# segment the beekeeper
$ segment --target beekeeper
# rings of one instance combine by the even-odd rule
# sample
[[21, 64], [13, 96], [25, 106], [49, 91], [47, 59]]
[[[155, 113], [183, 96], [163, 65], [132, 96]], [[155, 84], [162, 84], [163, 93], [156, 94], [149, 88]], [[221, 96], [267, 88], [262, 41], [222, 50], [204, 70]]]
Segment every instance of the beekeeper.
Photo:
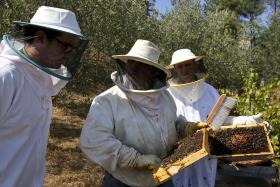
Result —
[[[144, 187], [155, 186], [150, 169], [157, 169], [160, 165], [161, 159], [165, 157], [167, 153], [177, 141], [177, 135], [175, 127], [176, 113], [176, 107], [171, 95], [167, 92], [168, 85], [165, 79], [170, 76], [170, 72], [158, 63], [160, 52], [157, 46], [150, 41], [138, 39], [127, 55], [114, 55], [117, 65], [117, 70], [110, 75], [115, 85], [95, 98], [92, 104], [85, 123], [82, 130], [80, 140], [80, 145], [83, 152], [90, 160], [102, 166], [106, 171], [102, 186], [104, 187], [115, 186], [113, 187], [133, 186]], [[164, 186], [172, 186], [168, 181]]]
[[[191, 122], [196, 122], [194, 123], [205, 121], [208, 115], [218, 99], [220, 95], [214, 87], [205, 82], [207, 74], [206, 69], [202, 60], [204, 56], [196, 56], [190, 49], [179, 49], [173, 53], [171, 63], [168, 67], [174, 76], [169, 80], [170, 86], [169, 91], [173, 97], [177, 108], [177, 116], [189, 122], [187, 123], [179, 123], [177, 129], [186, 129], [184, 125], [193, 124]], [[182, 171], [173, 178], [173, 182], [175, 186], [180, 186], [210, 187], [214, 187], [216, 174], [217, 160], [215, 159], [203, 158]], [[260, 114], [252, 116], [238, 116], [236, 117], [232, 116], [228, 117], [225, 123], [229, 125], [234, 125], [255, 124], [264, 121]], [[180, 136], [187, 136], [184, 132]]]
[[68, 10], [50, 7], [42, 6], [36, 12], [30, 22], [15, 22], [16, 28], [15, 32], [4, 36], [1, 42], [0, 53], [0, 148], [1, 152], [0, 157], [0, 187], [38, 187], [43, 185], [45, 159], [45, 155], [50, 124], [51, 120], [52, 104], [51, 96], [55, 95], [66, 84], [68, 80], [72, 79], [79, 65], [79, 61], [88, 41], [81, 33], [74, 13]]

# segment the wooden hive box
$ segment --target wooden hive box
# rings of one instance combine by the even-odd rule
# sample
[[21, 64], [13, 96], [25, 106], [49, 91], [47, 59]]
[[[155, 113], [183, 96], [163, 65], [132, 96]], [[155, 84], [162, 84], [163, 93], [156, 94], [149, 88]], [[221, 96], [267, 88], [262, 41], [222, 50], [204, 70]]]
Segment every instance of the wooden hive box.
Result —
[[271, 160], [274, 155], [274, 152], [269, 138], [267, 129], [264, 124], [259, 124], [255, 125], [240, 125], [235, 128], [230, 126], [222, 126], [220, 131], [213, 131], [208, 133], [208, 136], [210, 155], [213, 158], [218, 158], [227, 161], [231, 162], [248, 161], [259, 160], [264, 161]]
[[[203, 129], [199, 131], [191, 138], [196, 138], [195, 136], [199, 134], [200, 133], [201, 140], [199, 150], [196, 150], [185, 155], [181, 155], [181, 158], [171, 157], [175, 155], [176, 151], [180, 151], [184, 147], [180, 147], [180, 142], [179, 140], [179, 145], [170, 156], [163, 160], [163, 162], [160, 168], [154, 173], [153, 174], [154, 179], [157, 184], [160, 184], [164, 182], [169, 179], [176, 174], [182, 169], [187, 167], [197, 161], [201, 159], [209, 154], [208, 145], [208, 131], [205, 129]], [[166, 159], [169, 160], [167, 159], [171, 158], [173, 159], [170, 159], [171, 163], [166, 163]]]

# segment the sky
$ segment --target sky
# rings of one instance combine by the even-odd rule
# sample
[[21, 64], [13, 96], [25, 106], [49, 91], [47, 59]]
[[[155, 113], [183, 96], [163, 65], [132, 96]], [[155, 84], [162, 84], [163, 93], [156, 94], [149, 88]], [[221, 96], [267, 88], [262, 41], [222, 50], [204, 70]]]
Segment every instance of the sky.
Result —
[[171, 9], [172, 5], [171, 6], [171, 1], [169, 0], [157, 0], [155, 6], [162, 14], [166, 13], [167, 11]]

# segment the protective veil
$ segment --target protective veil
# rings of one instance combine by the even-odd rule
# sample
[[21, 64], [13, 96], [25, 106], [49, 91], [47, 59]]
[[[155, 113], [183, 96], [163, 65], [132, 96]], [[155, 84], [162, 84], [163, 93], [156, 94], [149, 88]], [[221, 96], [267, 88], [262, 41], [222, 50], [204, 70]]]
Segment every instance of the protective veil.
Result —
[[[178, 117], [184, 117], [187, 121], [194, 122], [200, 122], [206, 120], [207, 116], [216, 102], [219, 97], [218, 92], [210, 85], [205, 82], [205, 78], [204, 74], [196, 74], [197, 80], [193, 82], [184, 84], [180, 82], [179, 78], [174, 78], [170, 80], [170, 86], [169, 91], [173, 97], [176, 104]], [[214, 187], [215, 182], [217, 161], [216, 159], [203, 158], [182, 171], [173, 177], [173, 182], [175, 186], [184, 186], [207, 187]]]
[[145, 169], [135, 168], [135, 160], [139, 154], [151, 154], [156, 155], [161, 158], [165, 157], [168, 151], [172, 149], [177, 140], [177, 135], [174, 122], [176, 119], [176, 107], [174, 102], [165, 85], [155, 87], [149, 90], [135, 90], [129, 86], [134, 86], [128, 79], [124, 81], [125, 77], [120, 77], [120, 72], [114, 72], [111, 76], [112, 80], [117, 85], [102, 93], [94, 99], [81, 134], [80, 142], [81, 148], [88, 158], [92, 161], [99, 164], [115, 178], [130, 186], [148, 187], [155, 186], [150, 170]]
[[173, 95], [177, 97], [178, 99], [183, 101], [188, 104], [192, 104], [196, 102], [202, 95], [204, 91], [205, 83], [205, 75], [203, 74], [196, 74], [196, 76], [198, 79], [199, 80], [190, 83], [186, 83], [184, 84], [180, 83], [180, 82], [179, 78], [174, 78], [170, 80], [170, 88], [168, 88], [172, 91]]
[[127, 68], [124, 62], [117, 59], [114, 61], [116, 62], [117, 70], [115, 74], [114, 73], [114, 78], [118, 85], [122, 85], [122, 87], [126, 89], [141, 90], [149, 90], [158, 89], [167, 86], [166, 78], [166, 74], [163, 71], [151, 66], [149, 66], [153, 68], [153, 77], [147, 81], [146, 78], [141, 75], [141, 72], [135, 71], [132, 70]]
[[[39, 64], [31, 59], [22, 52], [22, 50], [24, 47], [24, 42], [33, 38], [37, 36], [24, 36], [24, 34], [23, 27], [17, 25], [16, 30], [15, 32], [3, 36], [3, 39], [15, 53], [29, 63], [41, 70], [59, 79], [68, 81], [72, 79], [78, 70], [81, 64], [80, 61], [82, 55], [86, 48], [88, 44], [88, 39], [85, 38], [80, 36], [79, 45], [72, 49], [71, 50], [71, 54], [72, 58], [65, 60], [61, 67], [63, 70], [49, 68]], [[69, 72], [65, 73], [65, 68]]]
[[[0, 149], [3, 150], [0, 155], [0, 186], [10, 187], [23, 186], [43, 186], [44, 169], [45, 155], [49, 130], [51, 121], [52, 105], [51, 97], [57, 90], [54, 85], [51, 76], [32, 65], [15, 53], [5, 41], [2, 41], [0, 55], [0, 102]], [[25, 109], [28, 105], [28, 110]]]

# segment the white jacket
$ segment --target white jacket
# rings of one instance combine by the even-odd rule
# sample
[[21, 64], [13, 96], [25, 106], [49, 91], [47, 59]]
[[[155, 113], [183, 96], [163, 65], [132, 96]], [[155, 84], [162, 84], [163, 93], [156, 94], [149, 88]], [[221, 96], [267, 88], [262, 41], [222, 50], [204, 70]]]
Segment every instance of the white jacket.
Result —
[[50, 124], [51, 120], [52, 104], [51, 97], [53, 90], [53, 85], [50, 76], [31, 65], [20, 58], [2, 41], [0, 55], [0, 151], [0, 187], [38, 187], [43, 185], [44, 169], [45, 155]]
[[[175, 101], [177, 108], [177, 116], [181, 115], [185, 117], [187, 121], [198, 122], [206, 120], [207, 116], [218, 99], [219, 95], [215, 88], [205, 82], [203, 78], [199, 80], [191, 83], [179, 85], [171, 85], [169, 90]], [[173, 177], [173, 182], [175, 186], [186, 187], [190, 186], [197, 187], [214, 187], [216, 174], [217, 160], [213, 159], [203, 158], [190, 166], [186, 168], [178, 174]], [[195, 92], [195, 95], [191, 94]]]
[[177, 141], [177, 135], [174, 123], [176, 119], [176, 109], [175, 104], [171, 96], [168, 92], [165, 87], [158, 90], [144, 91], [128, 90], [119, 85], [113, 87], [97, 96], [94, 100], [92, 104], [84, 126], [82, 130], [80, 141], [81, 148], [88, 158], [92, 161], [100, 165], [117, 179], [128, 185], [133, 186], [149, 187], [155, 185], [153, 181], [151, 172], [146, 169], [133, 168], [137, 154], [155, 154], [161, 158], [165, 157], [167, 153]]

